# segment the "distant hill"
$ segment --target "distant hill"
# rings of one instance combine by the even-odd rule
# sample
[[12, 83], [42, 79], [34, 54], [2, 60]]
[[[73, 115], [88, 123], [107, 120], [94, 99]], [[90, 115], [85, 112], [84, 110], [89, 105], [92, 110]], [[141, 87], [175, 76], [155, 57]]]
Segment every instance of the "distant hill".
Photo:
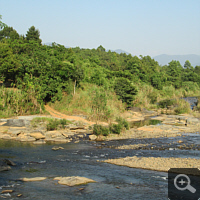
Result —
[[116, 49], [118, 50], [110, 50], [119, 54], [122, 53], [124, 53], [128, 55], [131, 53], [125, 51], [121, 49]]
[[189, 60], [192, 66], [194, 67], [198, 65], [200, 66], [200, 55], [191, 54], [185, 55], [173, 55], [161, 54], [163, 55], [159, 55], [152, 58], [154, 59], [161, 65], [166, 65], [173, 60], [176, 60], [180, 62], [182, 66], [183, 66], [186, 60]]

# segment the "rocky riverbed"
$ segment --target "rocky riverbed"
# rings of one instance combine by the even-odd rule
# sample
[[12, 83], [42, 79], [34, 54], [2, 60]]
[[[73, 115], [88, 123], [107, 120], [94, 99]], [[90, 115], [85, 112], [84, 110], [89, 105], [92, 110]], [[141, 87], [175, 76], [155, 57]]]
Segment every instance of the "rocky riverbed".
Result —
[[[34, 118], [39, 117], [45, 117], [43, 116], [19, 116], [19, 117], [12, 119], [1, 119], [0, 122], [0, 139], [13, 140], [24, 142], [32, 142], [35, 144], [42, 144], [48, 142], [66, 143], [71, 142], [78, 142], [79, 140], [80, 139], [87, 138], [87, 134], [90, 133], [89, 127], [87, 124], [77, 125], [74, 123], [67, 125], [66, 125], [64, 129], [60, 130], [47, 131], [47, 130], [43, 123], [38, 124], [34, 126], [31, 122]], [[51, 117], [49, 116], [44, 116], [47, 117]]]
[[[119, 135], [111, 135], [107, 137], [97, 137], [92, 134], [88, 124], [78, 124], [73, 121], [62, 130], [48, 131], [42, 123], [35, 126], [31, 123], [32, 119], [39, 116], [23, 116], [13, 119], [2, 119], [0, 123], [0, 143], [1, 147], [0, 160], [1, 175], [0, 180], [0, 197], [10, 199], [10, 198], [41, 199], [47, 198], [52, 199], [67, 199], [66, 194], [69, 199], [111, 199], [116, 193], [119, 198], [133, 199], [159, 199], [158, 196], [164, 195], [167, 197], [166, 185], [167, 169], [171, 167], [200, 167], [199, 157], [200, 143], [200, 120], [191, 115], [166, 115], [152, 116], [156, 113], [150, 113], [132, 112], [127, 114], [127, 119], [132, 122], [148, 118], [161, 121], [156, 125], [146, 125], [139, 127], [133, 125], [131, 129]], [[86, 185], [76, 186], [76, 183], [81, 185], [83, 180], [97, 183], [89, 183]], [[73, 183], [75, 183], [74, 190], [69, 186]], [[138, 192], [133, 194], [133, 190]]]

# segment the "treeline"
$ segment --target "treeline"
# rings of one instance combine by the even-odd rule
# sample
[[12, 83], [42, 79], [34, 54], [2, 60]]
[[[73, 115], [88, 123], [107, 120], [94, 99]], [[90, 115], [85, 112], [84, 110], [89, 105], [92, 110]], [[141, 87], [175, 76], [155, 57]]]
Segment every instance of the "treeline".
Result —
[[[182, 67], [180, 62], [174, 60], [165, 66], [160, 66], [157, 61], [148, 56], [134, 56], [123, 53], [119, 54], [111, 51], [106, 51], [104, 47], [100, 46], [96, 49], [67, 48], [62, 45], [54, 43], [50, 45], [43, 45], [40, 36], [40, 32], [34, 26], [30, 27], [25, 36], [20, 35], [11, 27], [5, 26], [0, 32], [0, 81], [6, 86], [17, 88], [22, 91], [31, 96], [28, 101], [34, 97], [35, 99], [31, 104], [60, 101], [64, 93], [72, 97], [76, 92], [77, 88], [81, 88], [84, 83], [93, 84], [105, 90], [115, 92], [119, 99], [128, 107], [133, 106], [133, 101], [139, 90], [138, 84], [144, 84], [152, 86], [155, 90], [162, 91], [163, 87], [169, 86], [175, 89], [182, 89], [186, 91], [199, 89], [200, 85], [200, 66], [191, 66], [188, 59]], [[0, 105], [4, 101], [1, 100]]]

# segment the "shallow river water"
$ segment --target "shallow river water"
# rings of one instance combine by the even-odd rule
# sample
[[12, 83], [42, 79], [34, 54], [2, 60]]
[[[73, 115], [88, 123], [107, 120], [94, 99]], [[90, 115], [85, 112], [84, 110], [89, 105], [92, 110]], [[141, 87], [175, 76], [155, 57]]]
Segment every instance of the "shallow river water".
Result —
[[[28, 199], [47, 200], [86, 199], [92, 199], [96, 200], [101, 199], [122, 199], [127, 200], [134, 199], [155, 200], [167, 199], [167, 173], [154, 171], [131, 168], [99, 162], [96, 160], [104, 160], [110, 158], [114, 158], [130, 156], [180, 157], [186, 157], [199, 158], [199, 152], [200, 138], [199, 133], [173, 139], [169, 138], [114, 141], [106, 142], [97, 142], [83, 141], [77, 144], [70, 143], [66, 144], [57, 144], [57, 146], [63, 146], [64, 150], [53, 151], [52, 148], [55, 144], [34, 145], [29, 143], [22, 143], [14, 141], [5, 141], [0, 140], [0, 158], [7, 158], [18, 164], [9, 171], [0, 172], [0, 191], [8, 189], [14, 190], [14, 192], [3, 196], [0, 193], [0, 199]], [[93, 179], [97, 183], [90, 183], [86, 185], [71, 187], [57, 184], [57, 182], [52, 179], [58, 176], [81, 176]], [[120, 150], [108, 147], [118, 146], [124, 144], [147, 143], [163, 144], [162, 149], [158, 148], [153, 150], [146, 149], [130, 150]], [[189, 143], [196, 143], [196, 147], [191, 149], [178, 149], [177, 146], [172, 147], [168, 145], [171, 141], [181, 140]], [[24, 177], [49, 177], [45, 180], [40, 182], [22, 182], [17, 180]], [[23, 195], [20, 197], [15, 197], [19, 194]]]

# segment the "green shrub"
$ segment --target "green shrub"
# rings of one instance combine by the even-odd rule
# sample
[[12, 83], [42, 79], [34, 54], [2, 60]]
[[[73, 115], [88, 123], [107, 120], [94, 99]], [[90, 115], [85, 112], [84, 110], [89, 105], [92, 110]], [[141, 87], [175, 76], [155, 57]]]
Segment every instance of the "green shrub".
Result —
[[173, 105], [177, 105], [176, 100], [174, 99], [167, 99], [163, 100], [158, 103], [158, 107], [161, 108], [166, 108]]
[[61, 120], [53, 119], [55, 120], [50, 120], [48, 124], [47, 125], [47, 131], [56, 130], [60, 128], [64, 128], [68, 121], [65, 119], [59, 119]]
[[109, 128], [105, 127], [101, 126], [103, 125], [98, 125], [96, 123], [93, 128], [93, 134], [98, 135], [96, 136], [100, 135], [107, 136], [109, 135]]
[[118, 121], [118, 124], [122, 126], [123, 129], [123, 127], [128, 130], [129, 129], [129, 125], [128, 121], [124, 119], [121, 117], [117, 117], [116, 120], [117, 123]]
[[178, 105], [175, 109], [174, 111], [176, 115], [177, 114], [190, 113], [191, 111], [190, 103], [186, 101], [183, 99], [177, 99], [177, 105]]
[[114, 124], [110, 125], [110, 131], [115, 134], [120, 134], [122, 130], [123, 126], [120, 124]]
[[150, 100], [151, 105], [152, 104], [155, 104], [157, 101], [158, 96], [156, 92], [152, 92], [147, 95], [147, 96]]

